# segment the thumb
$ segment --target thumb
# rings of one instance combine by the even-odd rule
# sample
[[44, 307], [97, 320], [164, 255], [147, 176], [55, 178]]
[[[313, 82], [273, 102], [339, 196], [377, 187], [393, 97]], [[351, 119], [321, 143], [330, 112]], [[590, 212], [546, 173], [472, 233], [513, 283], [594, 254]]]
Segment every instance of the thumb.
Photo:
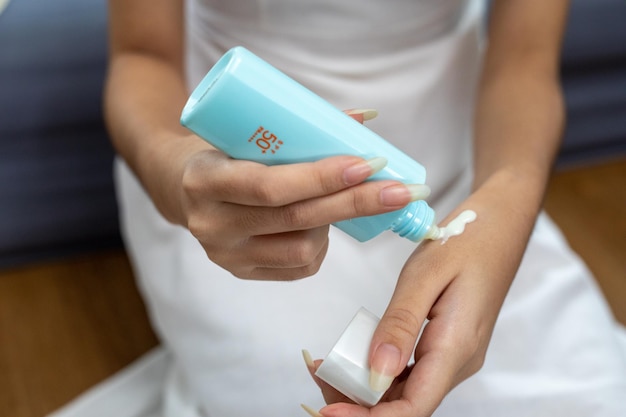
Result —
[[425, 318], [419, 314], [397, 305], [393, 306], [393, 301], [381, 319], [374, 334], [370, 348], [370, 376], [369, 383], [372, 390], [379, 392], [384, 392], [390, 387], [393, 381], [406, 367], [414, 349], [416, 341]]
[[415, 348], [417, 339], [431, 308], [441, 291], [442, 282], [438, 280], [436, 276], [429, 272], [433, 266], [423, 255], [425, 245], [421, 245], [409, 258], [403, 268], [397, 281], [393, 296], [373, 335], [369, 353], [370, 375], [369, 385], [372, 390], [379, 392], [386, 391], [391, 385], [394, 379], [404, 371]]

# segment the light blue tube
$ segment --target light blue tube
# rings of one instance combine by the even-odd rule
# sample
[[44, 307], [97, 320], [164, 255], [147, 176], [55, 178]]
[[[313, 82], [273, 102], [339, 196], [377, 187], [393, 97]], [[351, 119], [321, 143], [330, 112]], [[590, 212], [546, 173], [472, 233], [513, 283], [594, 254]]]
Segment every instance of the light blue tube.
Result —
[[[182, 112], [180, 123], [232, 158], [250, 160], [269, 165], [309, 162], [336, 155], [353, 155], [368, 159], [384, 156], [388, 161], [387, 167], [370, 178], [374, 180], [390, 179], [409, 184], [424, 184], [426, 175], [424, 167], [379, 136], [306, 88], [242, 47], [235, 47], [227, 52], [213, 67], [191, 94]], [[398, 211], [372, 216], [360, 217], [333, 224], [359, 241], [366, 241], [386, 230], [391, 230], [413, 241], [423, 240], [434, 224], [434, 211], [423, 201], [416, 201]]]

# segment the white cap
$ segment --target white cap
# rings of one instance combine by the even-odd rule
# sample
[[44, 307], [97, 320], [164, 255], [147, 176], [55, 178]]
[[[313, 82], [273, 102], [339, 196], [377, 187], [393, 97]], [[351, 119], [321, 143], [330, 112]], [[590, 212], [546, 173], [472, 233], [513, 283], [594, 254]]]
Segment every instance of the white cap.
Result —
[[369, 383], [370, 374], [369, 359], [369, 352], [371, 341], [379, 320], [375, 315], [362, 307], [357, 313], [316, 372], [317, 376], [352, 400], [361, 405], [370, 407], [378, 403], [384, 393], [371, 390]]

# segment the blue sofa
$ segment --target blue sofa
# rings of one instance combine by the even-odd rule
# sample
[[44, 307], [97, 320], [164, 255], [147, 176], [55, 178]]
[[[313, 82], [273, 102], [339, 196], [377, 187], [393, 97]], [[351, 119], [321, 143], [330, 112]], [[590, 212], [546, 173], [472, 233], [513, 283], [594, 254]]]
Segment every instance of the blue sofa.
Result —
[[53, 258], [92, 249], [120, 247], [121, 242], [118, 231], [117, 210], [111, 175], [113, 152], [105, 131], [101, 114], [101, 95], [106, 63], [106, 0], [58, 0], [52, 1], [12, 0], [0, 17], [0, 268], [36, 260]]
[[626, 0], [572, 0], [572, 4], [562, 54], [562, 80], [566, 101], [568, 118], [563, 145], [559, 156], [558, 165], [562, 167], [574, 164], [581, 164], [626, 155]]
[[[101, 117], [101, 94], [106, 62], [106, 0], [58, 0], [52, 1], [12, 0], [0, 16], [0, 268], [99, 249], [121, 247], [114, 191], [111, 175], [113, 150], [108, 141]], [[569, 116], [566, 135], [559, 161], [562, 166], [626, 153], [626, 24], [626, 2], [622, 0], [574, 0], [563, 53], [562, 72]]]

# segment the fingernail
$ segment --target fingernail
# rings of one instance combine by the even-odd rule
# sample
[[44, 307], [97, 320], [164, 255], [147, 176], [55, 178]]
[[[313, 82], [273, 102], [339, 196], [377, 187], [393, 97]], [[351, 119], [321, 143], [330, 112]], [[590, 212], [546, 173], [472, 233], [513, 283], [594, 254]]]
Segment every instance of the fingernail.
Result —
[[345, 169], [343, 175], [344, 182], [348, 185], [352, 185], [357, 184], [369, 177], [382, 170], [387, 164], [387, 159], [383, 157], [375, 157], [375, 158], [357, 163]]
[[357, 120], [361, 122], [370, 120], [376, 117], [378, 114], [377, 110], [373, 109], [353, 109], [346, 111], [346, 114], [353, 116], [358, 115], [363, 120]]
[[390, 344], [382, 344], [377, 349], [373, 357], [371, 366], [369, 383], [372, 390], [379, 392], [384, 392], [390, 387], [395, 377], [395, 373], [401, 358], [401, 353], [398, 348]]
[[303, 349], [302, 351], [302, 355], [305, 363], [307, 367], [309, 370], [313, 370], [315, 369], [315, 365], [311, 355], [306, 349]]
[[386, 206], [392, 207], [397, 206], [402, 206], [414, 201], [426, 198], [430, 193], [430, 189], [428, 186], [419, 184], [397, 184], [385, 188], [381, 190], [381, 202]]
[[431, 191], [430, 187], [426, 185], [422, 184], [410, 184], [406, 186], [408, 188], [411, 195], [411, 201], [424, 200], [430, 195]]
[[301, 404], [301, 406], [310, 416], [315, 417], [324, 417], [319, 412], [304, 404]]

